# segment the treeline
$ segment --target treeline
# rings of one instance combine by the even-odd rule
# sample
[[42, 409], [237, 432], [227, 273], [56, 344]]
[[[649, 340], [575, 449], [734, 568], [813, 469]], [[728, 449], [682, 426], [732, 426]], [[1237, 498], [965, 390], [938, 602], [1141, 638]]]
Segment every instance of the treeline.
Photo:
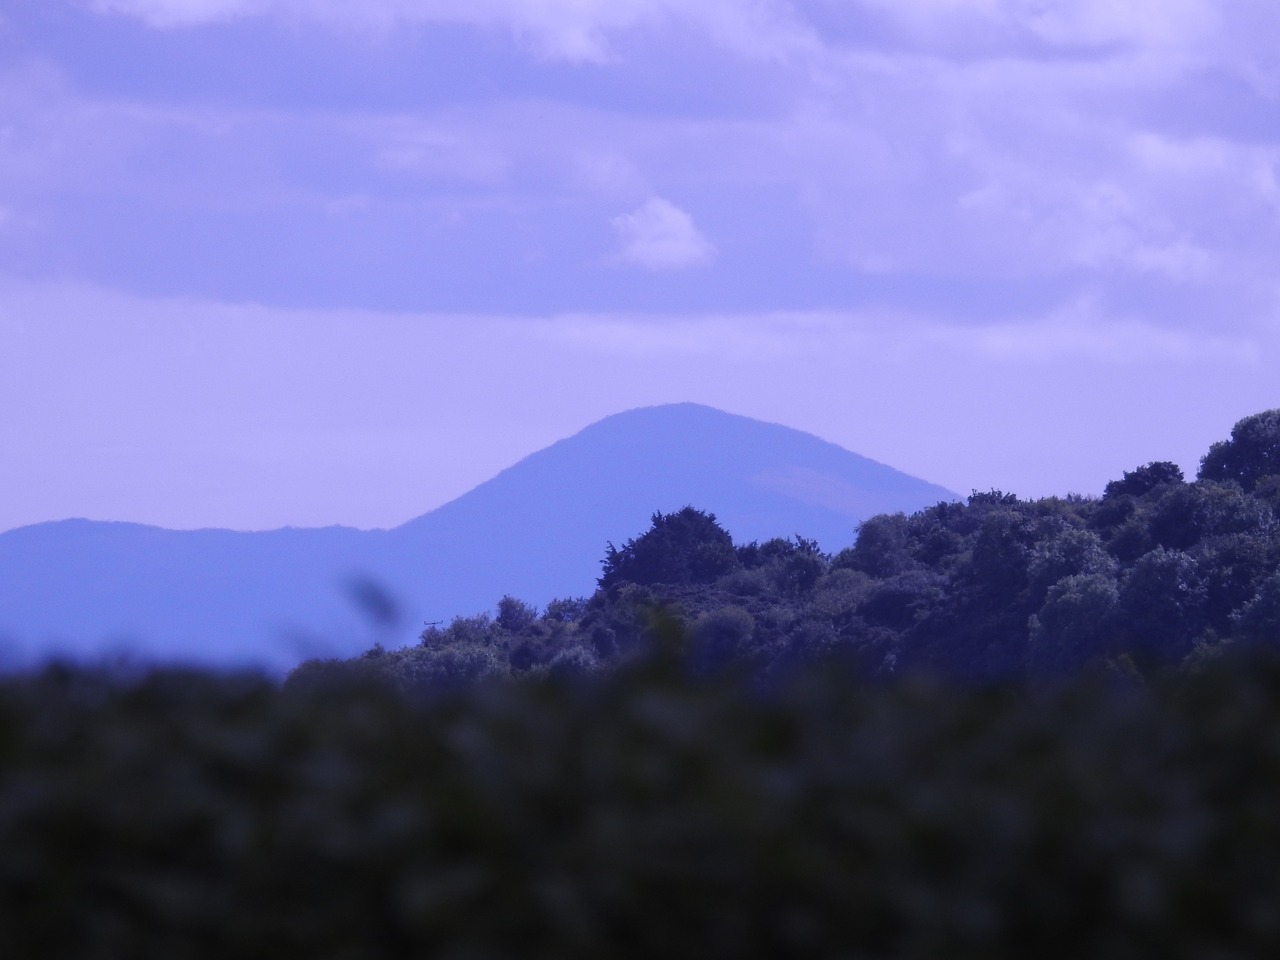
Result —
[[674, 618], [683, 626], [683, 658], [692, 673], [739, 672], [767, 684], [802, 664], [837, 661], [866, 681], [918, 674], [979, 682], [1052, 683], [1095, 672], [1125, 683], [1142, 683], [1169, 670], [1196, 666], [1228, 649], [1280, 647], [1280, 410], [1245, 418], [1204, 456], [1197, 479], [1189, 483], [1173, 462], [1149, 462], [1108, 484], [1101, 498], [1066, 496], [1027, 501], [999, 491], [975, 492], [965, 503], [945, 502], [914, 514], [880, 515], [862, 524], [852, 547], [830, 556], [802, 536], [736, 546], [713, 516], [690, 507], [671, 514], [654, 514], [650, 530], [619, 547], [608, 545], [598, 589], [590, 598], [558, 600], [541, 610], [506, 596], [495, 612], [427, 628], [416, 646], [390, 652], [377, 647], [355, 661], [305, 663], [290, 679], [300, 685], [333, 673], [354, 672], [384, 677], [405, 691], [433, 691], [492, 677], [578, 675], [612, 668], [646, 651], [655, 614]]

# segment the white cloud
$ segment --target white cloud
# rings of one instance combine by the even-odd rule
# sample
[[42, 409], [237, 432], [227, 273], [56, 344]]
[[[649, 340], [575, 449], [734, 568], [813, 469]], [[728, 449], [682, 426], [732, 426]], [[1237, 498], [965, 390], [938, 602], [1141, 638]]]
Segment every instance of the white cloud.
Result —
[[633, 212], [613, 218], [611, 222], [621, 243], [620, 258], [625, 262], [652, 270], [665, 270], [686, 268], [706, 264], [715, 256], [715, 248], [699, 231], [688, 213], [665, 199], [656, 196], [648, 199]]

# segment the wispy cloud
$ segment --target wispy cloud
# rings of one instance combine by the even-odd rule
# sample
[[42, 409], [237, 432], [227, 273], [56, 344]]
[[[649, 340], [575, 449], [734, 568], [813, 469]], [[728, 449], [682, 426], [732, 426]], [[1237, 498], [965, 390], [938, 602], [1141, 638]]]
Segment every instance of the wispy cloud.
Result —
[[406, 24], [460, 23], [509, 29], [526, 39], [537, 52], [548, 57], [588, 61], [610, 60], [609, 36], [619, 31], [669, 22], [691, 25], [721, 44], [751, 56], [775, 57], [811, 42], [811, 35], [785, 0], [700, 0], [696, 4], [678, 0], [361, 0], [357, 4], [343, 0], [91, 0], [98, 12], [134, 16], [157, 28], [185, 27], [255, 17], [328, 23], [336, 26], [383, 30]]
[[1174, 367], [1206, 364], [1252, 370], [1278, 346], [1273, 335], [1257, 330], [1251, 337], [1174, 331], [1137, 320], [1116, 320], [1098, 314], [1090, 303], [1069, 303], [1047, 315], [999, 324], [955, 325], [931, 317], [884, 309], [669, 317], [589, 315], [522, 321], [540, 336], [597, 353], [652, 361], [723, 356], [764, 367], [776, 362], [827, 362], [834, 357], [957, 362], [983, 361], [1032, 368], [1064, 362], [1081, 362], [1118, 367], [1149, 364]]

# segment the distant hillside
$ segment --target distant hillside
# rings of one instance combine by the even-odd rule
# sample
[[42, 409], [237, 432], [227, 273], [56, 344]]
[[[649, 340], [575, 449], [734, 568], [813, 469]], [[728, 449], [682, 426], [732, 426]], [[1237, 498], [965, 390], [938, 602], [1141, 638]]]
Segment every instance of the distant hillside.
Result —
[[[256, 663], [282, 671], [308, 656], [353, 654], [376, 641], [392, 644], [412, 641], [424, 623], [492, 608], [498, 598], [509, 593], [536, 604], [591, 592], [608, 541], [619, 543], [643, 530], [652, 514], [692, 504], [714, 512], [738, 542], [797, 534], [816, 540], [828, 551], [850, 545], [859, 522], [877, 513], [915, 510], [956, 495], [801, 432], [687, 403], [618, 413], [526, 459], [449, 504], [391, 531], [359, 531], [341, 527], [263, 532], [169, 531], [135, 525], [77, 520], [36, 525], [0, 534], [0, 641], [10, 661], [59, 653], [93, 657], [120, 651], [131, 656], [222, 664]], [[375, 583], [398, 602], [399, 618], [380, 608], [377, 596], [353, 585]]]

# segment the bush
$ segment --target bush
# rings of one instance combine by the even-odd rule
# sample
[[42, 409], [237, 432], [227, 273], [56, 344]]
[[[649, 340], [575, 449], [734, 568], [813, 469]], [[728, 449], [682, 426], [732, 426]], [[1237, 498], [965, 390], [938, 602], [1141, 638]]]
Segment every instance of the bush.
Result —
[[817, 956], [992, 958], [1269, 956], [1280, 950], [1280, 821], [1273, 810], [1280, 778], [1280, 668], [1270, 659], [1240, 663], [1222, 656], [1191, 676], [1144, 691], [1080, 682], [1041, 696], [904, 681], [856, 689], [829, 664], [766, 696], [728, 683], [691, 683], [657, 659], [587, 681], [473, 685], [449, 697], [419, 700], [364, 681], [280, 691], [260, 679], [170, 672], [129, 679], [63, 669], [0, 682], [0, 953], [7, 957], [382, 958], [411, 956], [567, 958]]

